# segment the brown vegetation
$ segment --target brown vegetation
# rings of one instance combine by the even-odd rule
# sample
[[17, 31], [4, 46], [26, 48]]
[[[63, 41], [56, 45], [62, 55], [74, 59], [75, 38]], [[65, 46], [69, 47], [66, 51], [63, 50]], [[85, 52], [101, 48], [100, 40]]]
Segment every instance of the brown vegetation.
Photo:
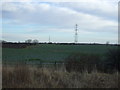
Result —
[[84, 72], [86, 69], [88, 72], [92, 72], [95, 68], [96, 69], [98, 70], [100, 62], [100, 60], [101, 60], [99, 55], [95, 54], [91, 54], [81, 53], [76, 53], [74, 54], [73, 54], [66, 58], [65, 63], [66, 70], [69, 72], [74, 71]]
[[114, 49], [110, 49], [106, 52], [104, 56], [102, 58], [101, 56], [97, 54], [83, 53], [74, 53], [67, 57], [65, 61], [65, 66], [67, 71], [72, 72], [70, 71], [75, 71], [84, 72], [86, 69], [89, 73], [95, 69], [97, 69], [97, 71], [105, 73], [116, 73], [114, 72], [119, 71], [120, 73], [120, 49], [118, 48]]
[[53, 69], [55, 68], [39, 67], [35, 67], [22, 65], [12, 66], [5, 66], [4, 64], [3, 69], [3, 77], [2, 84], [3, 88], [118, 88], [118, 84], [120, 81], [119, 79], [118, 81], [118, 77], [120, 77], [118, 74], [118, 73], [109, 74], [103, 73], [98, 73], [97, 71], [93, 71], [90, 73], [86, 72], [88, 71], [81, 72], [83, 73], [77, 72], [73, 72], [75, 71], [69, 72], [68, 73], [64, 67], [63, 69], [63, 65], [61, 68]]

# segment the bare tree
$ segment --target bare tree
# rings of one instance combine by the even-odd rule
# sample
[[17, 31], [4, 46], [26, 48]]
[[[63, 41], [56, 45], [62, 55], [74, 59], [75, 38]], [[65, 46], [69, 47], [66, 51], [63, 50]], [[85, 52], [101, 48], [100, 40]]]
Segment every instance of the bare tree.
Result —
[[106, 45], [109, 45], [109, 41], [108, 42], [107, 40]]
[[29, 39], [24, 42], [26, 43], [32, 43], [32, 41], [33, 40]]
[[0, 40], [0, 43], [6, 43], [8, 42], [4, 40]]
[[32, 42], [36, 44], [40, 42], [36, 39], [35, 38]]

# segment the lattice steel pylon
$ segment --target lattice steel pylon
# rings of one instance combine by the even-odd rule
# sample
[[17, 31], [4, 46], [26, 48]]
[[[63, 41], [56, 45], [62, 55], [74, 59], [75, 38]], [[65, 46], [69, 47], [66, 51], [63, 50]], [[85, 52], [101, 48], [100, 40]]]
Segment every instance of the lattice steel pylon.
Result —
[[50, 39], [50, 35], [49, 38], [49, 44], [51, 42]]
[[78, 41], [78, 25], [76, 23], [75, 28], [75, 38], [74, 42], [77, 43]]

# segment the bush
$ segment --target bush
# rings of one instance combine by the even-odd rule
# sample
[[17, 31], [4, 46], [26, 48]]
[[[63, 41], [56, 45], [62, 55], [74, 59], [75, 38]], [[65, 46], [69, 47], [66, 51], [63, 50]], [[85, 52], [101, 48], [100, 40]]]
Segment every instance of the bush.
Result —
[[77, 71], [82, 72], [86, 70], [89, 72], [91, 72], [93, 70], [98, 68], [99, 67], [100, 57], [99, 55], [95, 54], [90, 54], [80, 53], [77, 53], [73, 54], [66, 58], [65, 63], [66, 70], [70, 72], [73, 71]]
[[77, 71], [82, 72], [86, 70], [89, 72], [90, 72], [95, 69], [100, 72], [111, 73], [118, 71], [120, 71], [120, 58], [119, 60], [120, 56], [120, 49], [118, 48], [114, 49], [110, 49], [103, 55], [105, 56], [100, 56], [96, 54], [92, 54], [80, 53], [76, 53], [72, 54], [66, 58], [65, 63], [66, 70], [70, 72], [73, 71]]
[[116, 49], [109, 49], [109, 50], [106, 54], [106, 59], [104, 63], [104, 65], [106, 69], [107, 72], [113, 72], [114, 70], [117, 71], [115, 70], [120, 71], [120, 58], [119, 60], [120, 56], [120, 49], [118, 48]]

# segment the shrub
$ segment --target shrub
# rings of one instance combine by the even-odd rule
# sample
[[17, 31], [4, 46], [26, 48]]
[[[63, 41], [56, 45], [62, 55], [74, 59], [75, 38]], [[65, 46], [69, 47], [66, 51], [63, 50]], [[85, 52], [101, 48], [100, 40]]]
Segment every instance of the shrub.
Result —
[[120, 56], [120, 49], [118, 48], [116, 49], [109, 49], [109, 50], [106, 54], [106, 59], [104, 63], [104, 65], [106, 69], [107, 72], [113, 72], [115, 70], [120, 71], [120, 58], [119, 60]]
[[93, 54], [78, 53], [74, 53], [76, 54], [73, 54], [66, 58], [65, 63], [66, 70], [70, 72], [73, 71], [77, 71], [82, 72], [86, 70], [89, 72], [91, 72], [93, 70], [98, 68], [99, 67], [100, 57], [99, 55]]

